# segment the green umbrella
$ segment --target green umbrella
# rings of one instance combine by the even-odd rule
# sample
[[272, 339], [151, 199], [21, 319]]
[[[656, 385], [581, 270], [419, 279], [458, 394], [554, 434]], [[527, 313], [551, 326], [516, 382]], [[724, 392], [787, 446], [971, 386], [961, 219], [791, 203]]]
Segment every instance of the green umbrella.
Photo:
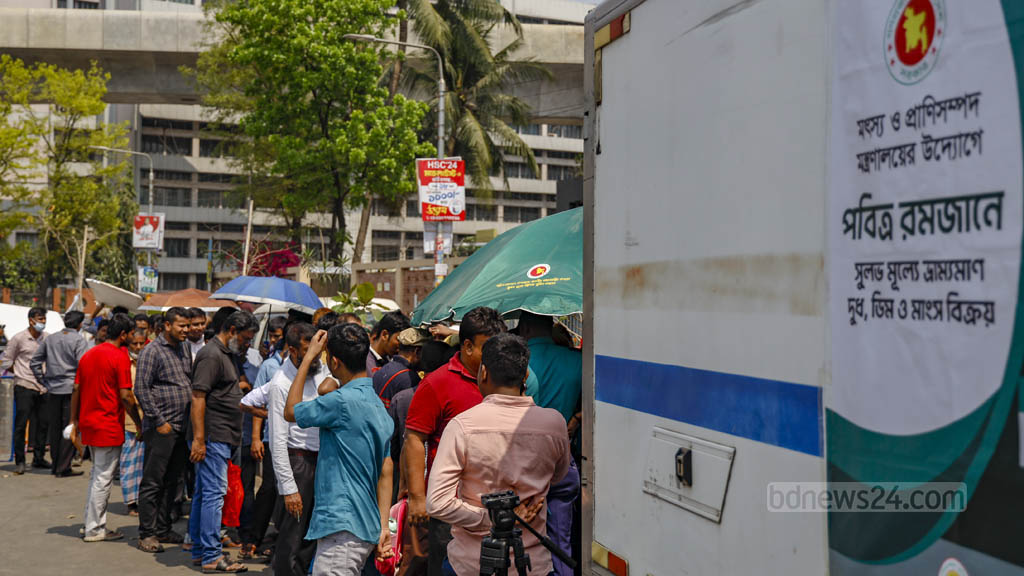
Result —
[[478, 306], [493, 307], [504, 315], [514, 316], [523, 310], [542, 315], [561, 316], [582, 312], [583, 213], [581, 207], [518, 226], [502, 234], [473, 254], [424, 299], [412, 314], [413, 325], [424, 325], [450, 319], [460, 320], [465, 313]]

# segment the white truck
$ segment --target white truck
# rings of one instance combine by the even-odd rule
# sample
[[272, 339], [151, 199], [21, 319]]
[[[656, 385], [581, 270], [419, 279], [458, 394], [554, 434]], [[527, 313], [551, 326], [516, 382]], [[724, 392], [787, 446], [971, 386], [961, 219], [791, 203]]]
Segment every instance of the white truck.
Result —
[[1022, 217], [1021, 71], [1024, 64], [1024, 5], [1007, 0], [608, 0], [591, 12], [586, 21], [584, 436], [584, 573], [623, 576], [790, 574], [1024, 574], [1024, 450], [1020, 387], [1024, 340], [1020, 292]]

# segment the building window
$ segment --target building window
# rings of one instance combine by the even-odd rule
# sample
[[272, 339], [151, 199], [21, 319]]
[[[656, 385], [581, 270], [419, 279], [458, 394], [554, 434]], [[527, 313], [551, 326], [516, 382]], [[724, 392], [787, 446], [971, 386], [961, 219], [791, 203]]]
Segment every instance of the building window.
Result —
[[400, 240], [401, 232], [397, 231], [385, 230], [372, 230], [372, 238], [374, 241], [381, 240]]
[[161, 273], [159, 276], [159, 289], [162, 291], [174, 291], [186, 289], [188, 288], [189, 274], [169, 273]]
[[576, 168], [572, 166], [551, 165], [549, 163], [547, 173], [547, 180], [552, 181], [558, 181], [571, 180], [577, 178], [577, 172]]
[[231, 149], [231, 142], [223, 140], [200, 139], [199, 157], [217, 157], [221, 158], [226, 157], [233, 156]]
[[496, 206], [492, 206], [477, 204], [467, 204], [467, 220], [478, 221], [497, 221], [497, 210]]
[[515, 131], [519, 134], [526, 135], [541, 135], [541, 128], [540, 124], [530, 124], [523, 126], [514, 126]]
[[151, 154], [191, 156], [192, 141], [190, 137], [178, 137], [144, 134], [142, 137], [142, 151]]
[[207, 173], [199, 173], [199, 182], [207, 182], [229, 184], [234, 183], [236, 176], [231, 174]]
[[546, 151], [546, 157], [550, 159], [566, 159], [575, 160], [579, 154], [574, 152], [554, 151], [548, 150], [550, 151]]
[[550, 124], [547, 131], [548, 136], [566, 138], [582, 139], [582, 125], [572, 125]]
[[538, 178], [531, 169], [529, 165], [525, 163], [515, 162], [505, 162], [504, 167], [505, 174], [507, 178], [536, 179]]
[[164, 238], [164, 249], [167, 257], [176, 258], [186, 258], [190, 257], [190, 239], [186, 238]]
[[173, 222], [169, 221], [165, 223], [165, 230], [172, 231], [191, 231], [191, 224], [187, 222]]
[[[210, 239], [206, 238], [197, 238], [197, 258], [206, 260], [210, 252], [211, 244]], [[216, 252], [218, 243], [215, 239], [212, 243], [212, 249]]]
[[145, 128], [152, 128], [167, 129], [185, 131], [191, 131], [193, 128], [193, 123], [189, 121], [170, 120], [161, 118], [143, 117], [140, 124]]
[[406, 210], [406, 217], [421, 217], [419, 198], [407, 201]]
[[[153, 204], [162, 206], [191, 207], [191, 189], [187, 188], [179, 188], [153, 187]], [[149, 200], [149, 196], [148, 187], [141, 187], [139, 193], [139, 200], [140, 204], [148, 204]]]
[[540, 218], [540, 208], [513, 206], [504, 206], [504, 222], [517, 222], [521, 223], [525, 222], [529, 222]]
[[232, 233], [240, 233], [244, 232], [244, 225], [238, 224], [223, 224], [219, 227], [221, 232]]
[[74, 0], [73, 5], [74, 9], [99, 9], [100, 7], [99, 2], [92, 2], [80, 0]]
[[501, 199], [510, 200], [541, 202], [546, 199], [544, 194], [535, 193], [513, 192], [501, 192]]
[[383, 261], [391, 261], [399, 259], [399, 247], [391, 245], [373, 245], [371, 252], [371, 260], [376, 262]]
[[211, 208], [219, 208], [221, 205], [222, 195], [221, 191], [215, 190], [208, 190], [200, 189], [198, 193], [197, 205], [200, 207]]
[[[181, 181], [191, 181], [191, 173], [187, 172], [164, 170], [154, 170], [154, 180]], [[148, 178], [148, 172], [144, 170], [144, 178]]]
[[17, 232], [15, 235], [15, 244], [25, 243], [33, 247], [38, 246], [39, 242], [39, 234], [36, 232]]
[[395, 207], [379, 201], [373, 201], [371, 209], [371, 214], [374, 216], [382, 216], [390, 218], [400, 218], [401, 215]]
[[208, 290], [207, 275], [205, 274], [195, 274], [195, 287], [200, 290]]

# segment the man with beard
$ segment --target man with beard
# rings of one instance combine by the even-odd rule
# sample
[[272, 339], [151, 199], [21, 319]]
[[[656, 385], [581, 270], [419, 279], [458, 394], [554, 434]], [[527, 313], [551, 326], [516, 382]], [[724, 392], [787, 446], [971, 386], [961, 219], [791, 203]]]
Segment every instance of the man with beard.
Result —
[[189, 523], [193, 562], [202, 566], [203, 571], [243, 572], [247, 569], [243, 564], [229, 562], [222, 554], [222, 542], [220, 534], [222, 514], [228, 481], [228, 465], [233, 449], [240, 445], [242, 438], [242, 413], [237, 409], [243, 395], [239, 385], [240, 373], [236, 359], [247, 351], [259, 325], [251, 313], [237, 310], [225, 319], [218, 334], [201, 350], [196, 360], [192, 380], [192, 402], [191, 413], [192, 435], [190, 461], [195, 464], [195, 486]]
[[188, 311], [184, 308], [172, 306], [163, 317], [164, 331], [139, 354], [134, 391], [143, 413], [143, 441], [145, 445], [143, 464], [143, 475], [139, 491], [139, 549], [150, 553], [163, 552], [162, 543], [182, 543], [183, 536], [172, 531], [170, 514], [180, 476], [187, 460], [185, 433], [191, 395], [192, 360], [188, 350], [184, 343], [189, 327]]
[[[284, 412], [289, 390], [316, 331], [311, 324], [297, 323], [290, 326], [285, 337], [288, 357], [268, 385], [268, 417], [271, 460], [278, 485], [278, 493], [283, 497], [286, 513], [281, 523], [273, 561], [274, 573], [278, 576], [292, 575], [300, 576], [305, 574], [316, 549], [316, 540], [304, 540], [308, 531], [314, 504], [314, 477], [319, 449], [319, 431], [316, 427], [303, 429], [285, 420]], [[316, 364], [306, 377], [303, 390], [303, 400], [311, 400], [317, 397], [317, 389], [326, 377], [326, 371]]]

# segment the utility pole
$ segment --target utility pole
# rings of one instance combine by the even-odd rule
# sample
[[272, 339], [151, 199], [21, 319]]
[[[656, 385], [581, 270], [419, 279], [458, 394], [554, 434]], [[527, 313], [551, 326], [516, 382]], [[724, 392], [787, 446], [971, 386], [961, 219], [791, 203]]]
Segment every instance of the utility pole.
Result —
[[78, 297], [76, 307], [79, 311], [84, 309], [84, 300], [82, 293], [84, 286], [84, 277], [86, 261], [87, 249], [89, 238], [89, 227], [86, 225], [83, 230], [82, 242], [79, 248], [78, 254], [76, 286]]

